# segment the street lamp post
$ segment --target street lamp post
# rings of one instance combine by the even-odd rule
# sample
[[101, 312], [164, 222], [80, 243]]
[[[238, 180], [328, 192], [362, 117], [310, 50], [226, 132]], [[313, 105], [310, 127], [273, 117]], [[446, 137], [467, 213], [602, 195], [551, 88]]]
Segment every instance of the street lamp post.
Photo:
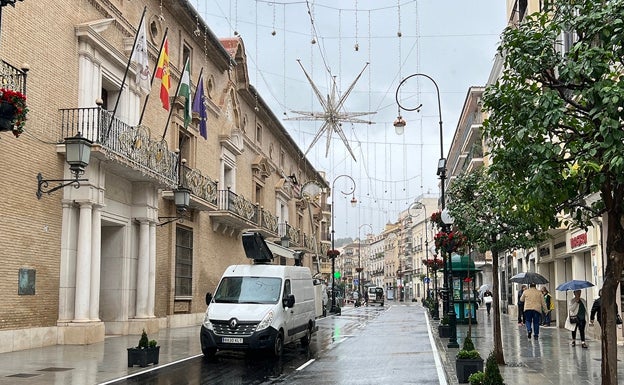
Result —
[[[428, 79], [434, 84], [436, 91], [438, 105], [439, 125], [440, 153], [436, 173], [440, 179], [440, 186], [441, 200], [440, 205], [443, 212], [445, 208], [445, 190], [446, 168], [446, 160], [444, 156], [443, 137], [443, 123], [441, 109], [440, 94], [438, 85], [433, 78], [428, 75], [421, 73], [415, 73], [404, 78], [398, 85], [395, 95], [395, 99], [399, 109], [399, 115], [393, 124], [398, 134], [403, 132], [406, 122], [400, 114], [400, 110], [411, 111], [418, 111], [423, 106], [421, 104], [414, 108], [407, 108], [402, 105], [399, 100], [399, 91], [406, 81], [414, 77], [420, 76]], [[450, 332], [451, 336], [448, 345], [449, 348], [458, 347], [456, 339], [456, 316], [454, 306], [450, 306], [449, 302], [452, 295], [448, 287], [448, 270], [445, 262], [444, 270], [445, 282], [444, 292], [445, 296], [444, 301], [448, 309], [449, 323], [451, 331]], [[450, 259], [450, 255], [447, 257]]]
[[[451, 287], [447, 293], [448, 297], [448, 311], [450, 331], [449, 341], [446, 347], [453, 348], [458, 348], [456, 322], [456, 316], [454, 303], [453, 286], [452, 254], [447, 251], [448, 273], [447, 281]], [[450, 215], [447, 209], [444, 209], [441, 214], [442, 223], [444, 227], [443, 231], [447, 233], [450, 232], [450, 227], [454, 224], [454, 219]]]
[[[335, 272], [335, 261], [336, 255], [333, 254], [333, 251], [335, 251], [335, 235], [334, 212], [334, 187], [335, 183], [339, 178], [343, 177], [349, 179], [353, 184], [352, 188], [348, 192], [340, 191], [344, 196], [354, 193], [356, 186], [355, 182], [351, 176], [345, 174], [341, 174], [334, 178], [332, 182], [331, 193], [331, 245], [332, 255], [330, 257], [332, 260], [332, 300], [331, 304], [330, 313], [337, 313], [335, 297], [336, 299]], [[357, 204], [357, 200], [353, 194], [350, 202], [353, 207]]]
[[362, 227], [367, 226], [370, 228], [371, 233], [373, 232], [372, 225], [370, 224], [363, 224], [359, 226], [358, 231], [358, 240], [359, 238], [358, 247], [358, 266], [356, 270], [357, 270], [358, 274], [358, 301], [361, 301], [362, 296], [362, 292], [361, 288], [362, 284], [362, 272], [363, 270], [361, 262], [361, 246], [362, 240], [360, 235], [360, 231]]
[[[437, 252], [436, 254], [434, 249], [433, 251], [432, 249], [432, 252], [434, 260], [434, 277], [433, 288], [435, 305], [434, 310], [432, 317], [435, 320], [439, 320], [439, 308], [438, 289], [437, 285], [438, 279], [437, 269], [438, 271], [437, 256]], [[433, 249], [435, 248], [432, 246]]]

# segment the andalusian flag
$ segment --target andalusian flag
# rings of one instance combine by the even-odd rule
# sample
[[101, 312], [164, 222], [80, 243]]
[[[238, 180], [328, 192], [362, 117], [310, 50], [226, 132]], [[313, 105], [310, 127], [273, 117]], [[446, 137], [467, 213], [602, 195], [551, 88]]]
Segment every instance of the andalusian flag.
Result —
[[169, 98], [170, 80], [170, 68], [168, 50], [168, 40], [166, 37], [162, 49], [159, 56], [155, 77], [161, 79], [160, 97], [164, 110], [165, 108], [168, 112], [170, 108]]
[[187, 58], [182, 75], [180, 82], [179, 95], [185, 98], [184, 111], [184, 124], [185, 130], [192, 119], [191, 114], [191, 96], [190, 71], [190, 67], [189, 58]]

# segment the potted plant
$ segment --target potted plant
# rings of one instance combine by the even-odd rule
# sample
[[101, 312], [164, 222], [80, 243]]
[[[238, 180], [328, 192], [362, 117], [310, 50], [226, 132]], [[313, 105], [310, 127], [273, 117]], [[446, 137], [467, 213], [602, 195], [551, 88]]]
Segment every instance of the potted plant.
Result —
[[479, 353], [475, 348], [471, 338], [470, 331], [464, 340], [463, 348], [457, 353], [456, 360], [456, 371], [459, 383], [465, 383], [469, 382], [469, 376], [472, 374], [483, 370], [484, 362]]
[[137, 347], [133, 347], [127, 348], [128, 354], [128, 367], [131, 367], [138, 364], [141, 367], [145, 367], [150, 364], [158, 365], [160, 346], [157, 345], [157, 341], [148, 339], [146, 331], [143, 328], [142, 334]]
[[26, 105], [26, 96], [20, 92], [9, 89], [0, 88], [0, 131], [12, 131], [17, 138], [22, 132], [27, 118], [27, 114], [29, 110]]
[[486, 361], [486, 365], [484, 374], [484, 378], [482, 384], [485, 385], [505, 385], [503, 378], [500, 372], [494, 351], [492, 351], [488, 357]]
[[468, 377], [468, 381], [470, 385], [483, 385], [485, 376], [485, 372], [479, 371], [472, 374]]
[[438, 328], [439, 336], [442, 338], [449, 338], [450, 336], [450, 332], [449, 317], [445, 314], [441, 319]]

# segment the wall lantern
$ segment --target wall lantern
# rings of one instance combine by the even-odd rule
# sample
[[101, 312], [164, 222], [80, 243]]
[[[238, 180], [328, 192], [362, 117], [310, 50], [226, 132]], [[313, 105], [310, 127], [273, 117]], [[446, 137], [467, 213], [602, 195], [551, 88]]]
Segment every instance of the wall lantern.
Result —
[[[92, 143], [93, 142], [83, 137], [79, 131], [74, 137], [65, 138], [66, 160], [70, 167], [70, 171], [74, 174], [74, 179], [66, 179], [48, 180], [44, 179], [41, 173], [37, 174], [38, 188], [36, 195], [39, 200], [44, 193], [49, 194], [66, 186], [73, 184], [76, 189], [80, 187], [80, 182], [85, 182], [89, 179], [79, 179], [79, 177], [85, 173], [85, 169], [89, 162]], [[47, 189], [51, 182], [60, 184], [50, 189]]]
[[177, 189], [173, 190], [174, 198], [174, 202], [176, 207], [176, 211], [178, 215], [174, 217], [158, 217], [159, 221], [165, 220], [164, 222], [160, 222], [158, 226], [162, 226], [169, 223], [187, 218], [186, 214], [189, 208], [190, 204], [190, 200], [191, 190], [180, 185]]

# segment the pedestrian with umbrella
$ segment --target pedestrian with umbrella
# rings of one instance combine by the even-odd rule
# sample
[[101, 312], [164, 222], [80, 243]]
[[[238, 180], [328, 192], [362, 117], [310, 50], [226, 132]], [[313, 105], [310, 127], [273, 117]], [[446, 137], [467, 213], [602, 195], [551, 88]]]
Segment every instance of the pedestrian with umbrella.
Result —
[[528, 338], [530, 339], [534, 332], [533, 336], [536, 341], [539, 337], [540, 315], [547, 309], [543, 294], [536, 287], [536, 283], [530, 283], [529, 289], [525, 290], [520, 300], [524, 303], [524, 315]]
[[568, 308], [568, 315], [564, 327], [572, 332], [572, 341], [571, 346], [576, 346], [576, 339], [577, 329], [580, 333], [581, 345], [585, 350], [588, 347], [585, 341], [585, 329], [588, 317], [588, 310], [586, 301], [581, 296], [581, 289], [582, 289], [594, 286], [591, 282], [579, 280], [571, 280], [560, 285], [555, 289], [561, 291], [574, 290], [574, 297], [569, 301]]
[[523, 284], [522, 287], [518, 293], [517, 301], [518, 311], [518, 325], [522, 325], [525, 324], [526, 320], [524, 316], [525, 311], [525, 307], [524, 303], [521, 299], [522, 295], [527, 288], [526, 284], [547, 284], [548, 280], [543, 276], [538, 273], [532, 272], [523, 272], [515, 275], [510, 278], [510, 282], [514, 282], [516, 283]]

